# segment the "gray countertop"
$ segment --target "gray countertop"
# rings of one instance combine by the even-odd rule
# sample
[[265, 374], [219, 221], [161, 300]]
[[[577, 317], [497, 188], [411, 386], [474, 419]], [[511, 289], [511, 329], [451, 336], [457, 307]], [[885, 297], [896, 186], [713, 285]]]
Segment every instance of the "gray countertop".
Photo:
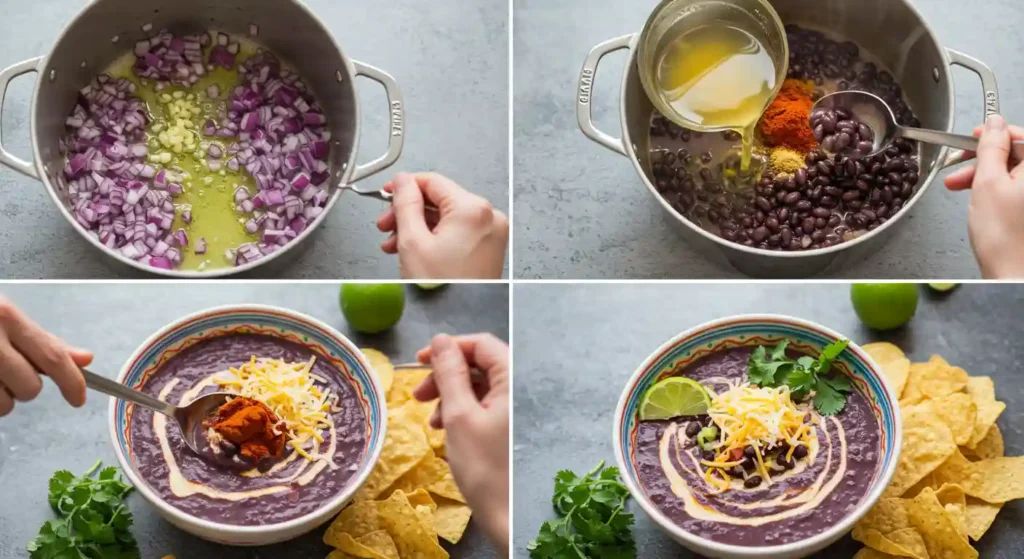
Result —
[[[662, 209], [651, 200], [629, 161], [585, 138], [577, 127], [573, 94], [584, 58], [592, 47], [605, 40], [639, 31], [657, 0], [634, 2], [618, 0], [514, 0], [514, 132], [515, 278], [719, 278], [740, 276], [734, 269], [706, 258], [677, 233]], [[938, 181], [925, 195], [883, 248], [859, 261], [828, 272], [831, 276], [846, 278], [972, 278], [980, 276], [968, 240], [966, 221], [968, 194], [947, 192]], [[960, 50], [987, 62], [998, 77], [1003, 114], [1012, 122], [1024, 122], [1024, 67], [1019, 63], [1021, 46], [1017, 25], [1024, 17], [1024, 3], [1014, 0], [986, 0], [971, 9], [961, 0], [923, 0], [916, 3], [944, 46]], [[598, 128], [619, 136], [619, 90], [625, 55], [620, 52], [605, 58], [597, 72], [591, 108]], [[956, 131], [968, 133], [982, 118], [982, 94], [977, 78], [965, 70], [954, 69], [957, 95]]]
[[[96, 360], [92, 370], [111, 377], [117, 373], [135, 348], [160, 327], [186, 314], [213, 306], [236, 303], [264, 303], [307, 313], [339, 329], [362, 347], [379, 348], [396, 362], [414, 361], [416, 351], [428, 343], [433, 334], [489, 331], [508, 341], [508, 293], [506, 285], [452, 285], [430, 293], [408, 286], [406, 308], [401, 322], [389, 332], [373, 336], [359, 335], [348, 329], [338, 307], [338, 286], [326, 284], [308, 285], [225, 284], [215, 285], [139, 285], [95, 284], [87, 286], [52, 285], [4, 285], [0, 291], [42, 326], [73, 344], [96, 351]], [[29, 403], [19, 403], [12, 415], [0, 419], [0, 536], [0, 558], [28, 558], [25, 546], [53, 514], [46, 501], [48, 478], [59, 468], [83, 473], [97, 459], [116, 465], [107, 430], [107, 397], [90, 392], [86, 406], [76, 410], [65, 404], [53, 383], [46, 382], [41, 397]], [[277, 557], [307, 558], [327, 556], [328, 548], [321, 542], [322, 528], [286, 544], [257, 548], [233, 548], [203, 541], [180, 530], [163, 520], [142, 497], [134, 493], [128, 500], [136, 521], [133, 530], [145, 559], [155, 559], [170, 553], [181, 559], [251, 559]], [[453, 557], [498, 558], [482, 534], [472, 522], [461, 543], [449, 547]]]
[[[901, 346], [912, 360], [921, 361], [936, 353], [973, 374], [993, 377], [998, 398], [1008, 404], [998, 423], [1004, 435], [1007, 455], [1024, 455], [1024, 420], [1018, 411], [1024, 403], [1024, 380], [1019, 365], [1024, 359], [1024, 350], [1016, 337], [1024, 307], [1024, 287], [1017, 285], [964, 285], [945, 297], [923, 292], [915, 319], [902, 329], [882, 335], [861, 326], [850, 305], [848, 285], [627, 285], [553, 285], [519, 284], [514, 287], [514, 515], [514, 557], [527, 557], [526, 543], [535, 537], [543, 521], [554, 517], [551, 505], [554, 473], [563, 468], [585, 473], [602, 459], [614, 464], [611, 434], [613, 412], [626, 381], [644, 359], [673, 335], [708, 320], [739, 313], [766, 312], [783, 313], [817, 321], [861, 343], [885, 340]], [[984, 559], [1008, 559], [1024, 556], [1024, 501], [1008, 503], [977, 547]], [[663, 534], [634, 503], [630, 507], [636, 514], [635, 534], [640, 558], [695, 557]], [[851, 557], [861, 545], [847, 537], [815, 557], [834, 559]]]
[[[391, 72], [402, 89], [406, 106], [406, 141], [403, 155], [393, 167], [363, 182], [361, 186], [379, 188], [397, 171], [439, 171], [508, 212], [508, 4], [504, 1], [463, 2], [458, 0], [440, 0], [427, 3], [411, 0], [340, 2], [329, 0], [307, 1], [326, 24], [348, 56]], [[107, 259], [84, 242], [55, 208], [41, 183], [0, 166], [0, 278], [75, 278], [125, 277], [126, 271], [109, 268]], [[372, 279], [398, 277], [397, 258], [381, 253], [379, 246], [384, 237], [374, 225], [383, 206], [377, 201], [347, 195], [337, 206], [297, 262], [286, 269], [262, 273], [274, 277], [322, 279], [347, 278]], [[48, 52], [63, 28], [87, 2], [83, 0], [50, 0], [30, 2], [0, 0], [0, 68]], [[357, 161], [366, 162], [385, 152], [389, 114], [382, 89], [370, 80], [359, 79], [356, 84], [364, 123]], [[2, 117], [3, 141], [10, 151], [24, 158], [31, 153], [28, 124], [34, 77], [20, 77], [12, 83]]]

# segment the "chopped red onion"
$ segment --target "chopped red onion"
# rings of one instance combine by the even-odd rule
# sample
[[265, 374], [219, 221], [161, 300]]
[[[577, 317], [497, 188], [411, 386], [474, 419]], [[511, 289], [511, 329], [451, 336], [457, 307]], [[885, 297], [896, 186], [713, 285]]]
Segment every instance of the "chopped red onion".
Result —
[[201, 237], [196, 242], [194, 246], [194, 253], [198, 255], [205, 254], [207, 249], [207, 245], [205, 239]]

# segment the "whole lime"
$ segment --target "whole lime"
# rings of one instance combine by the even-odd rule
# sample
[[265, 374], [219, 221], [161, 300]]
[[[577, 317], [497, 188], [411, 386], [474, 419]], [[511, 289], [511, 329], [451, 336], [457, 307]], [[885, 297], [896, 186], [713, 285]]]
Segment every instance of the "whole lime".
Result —
[[343, 315], [354, 330], [364, 333], [378, 333], [394, 326], [401, 318], [405, 303], [405, 293], [403, 284], [371, 283], [349, 283], [342, 285], [340, 293], [340, 305]]
[[900, 283], [868, 284], [859, 283], [851, 285], [851, 299], [855, 312], [862, 322], [870, 328], [880, 330], [890, 330], [901, 326], [910, 321], [916, 310], [919, 296], [916, 284]]

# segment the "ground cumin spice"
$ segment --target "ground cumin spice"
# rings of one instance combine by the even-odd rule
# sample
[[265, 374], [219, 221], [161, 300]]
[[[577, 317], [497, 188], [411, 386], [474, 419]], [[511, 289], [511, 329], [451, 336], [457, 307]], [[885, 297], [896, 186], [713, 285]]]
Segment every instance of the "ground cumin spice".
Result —
[[768, 107], [760, 121], [759, 126], [763, 139], [767, 145], [776, 147], [780, 146], [787, 147], [804, 155], [818, 145], [808, 122], [813, 102], [810, 96], [814, 86], [802, 80], [786, 79], [779, 93]]
[[217, 412], [217, 420], [211, 427], [226, 440], [238, 446], [240, 454], [257, 462], [266, 457], [277, 457], [281, 455], [285, 442], [284, 432], [278, 433], [274, 429], [280, 420], [265, 404], [249, 398], [237, 397], [219, 408]]
[[770, 167], [777, 173], [785, 173], [790, 174], [794, 173], [799, 169], [805, 167], [805, 159], [804, 155], [786, 147], [776, 147], [771, 150], [770, 155]]

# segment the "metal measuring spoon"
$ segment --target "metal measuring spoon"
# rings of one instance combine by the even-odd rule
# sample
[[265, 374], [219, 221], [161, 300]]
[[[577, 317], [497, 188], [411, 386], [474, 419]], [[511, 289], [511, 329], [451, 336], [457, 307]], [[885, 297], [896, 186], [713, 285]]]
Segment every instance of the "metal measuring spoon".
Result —
[[203, 395], [184, 407], [175, 406], [115, 381], [81, 368], [87, 387], [117, 398], [126, 400], [171, 418], [178, 424], [183, 439], [190, 449], [198, 455], [202, 456], [195, 439], [197, 429], [211, 412], [226, 403], [229, 397], [236, 395], [220, 392]]
[[[897, 122], [893, 112], [884, 100], [873, 94], [861, 91], [841, 91], [824, 96], [816, 102], [811, 111], [811, 115], [822, 109], [846, 109], [858, 120], [869, 127], [874, 134], [871, 152], [860, 156], [868, 157], [883, 151], [897, 138], [904, 138], [931, 144], [940, 145], [961, 149], [973, 153], [977, 151], [979, 139], [973, 136], [916, 128], [900, 126]], [[1024, 141], [1013, 141], [1013, 157], [1017, 160], [1024, 160]]]

